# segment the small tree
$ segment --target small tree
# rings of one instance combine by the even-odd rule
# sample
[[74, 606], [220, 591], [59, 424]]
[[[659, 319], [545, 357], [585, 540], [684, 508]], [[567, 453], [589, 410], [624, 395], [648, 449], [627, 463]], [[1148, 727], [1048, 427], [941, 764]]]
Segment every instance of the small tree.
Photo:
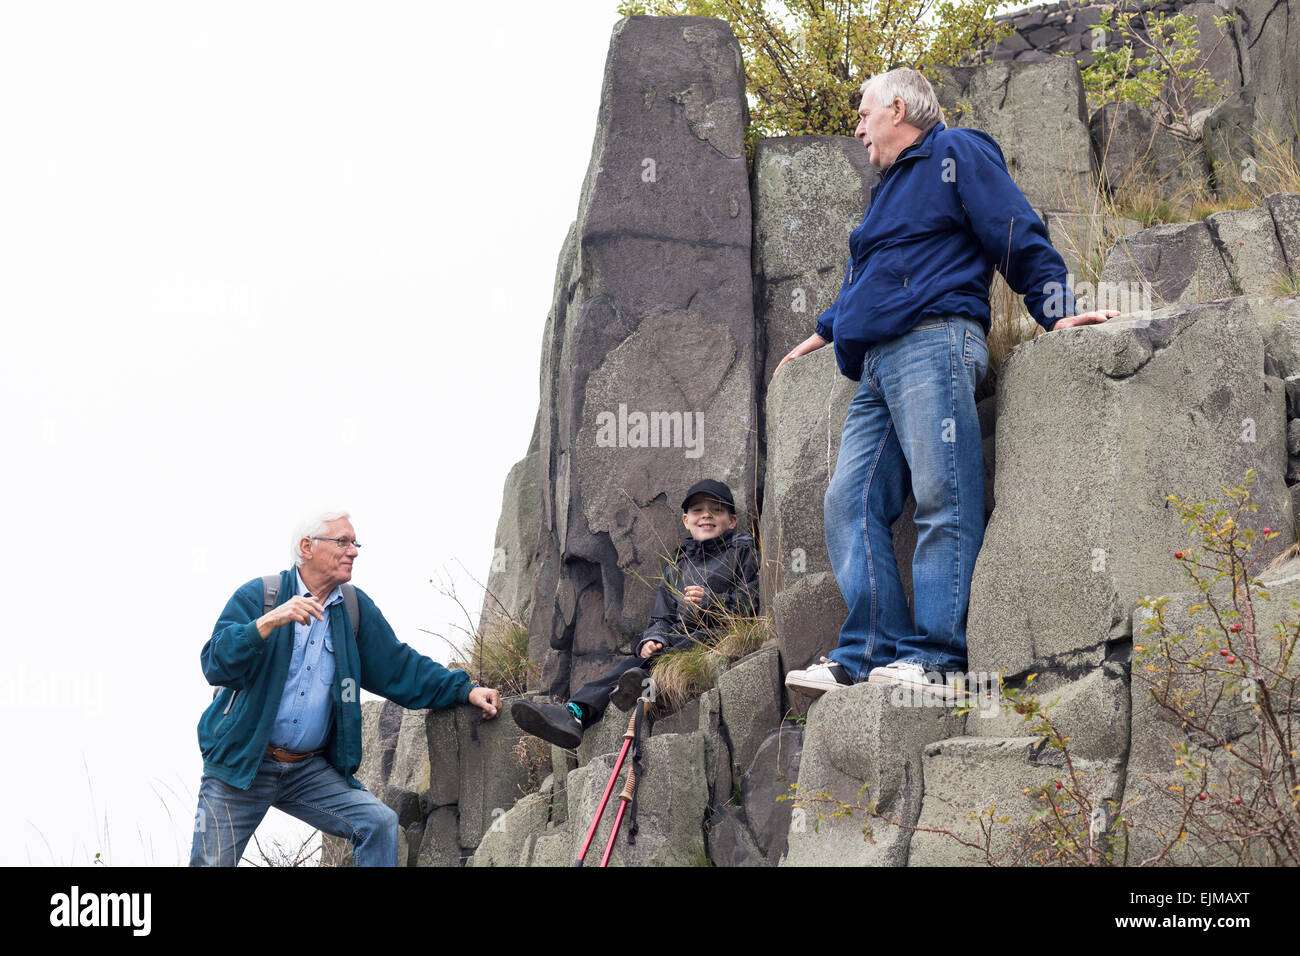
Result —
[[[1221, 36], [1209, 50], [1202, 53], [1200, 32], [1194, 17], [1186, 12], [1172, 15], [1142, 10], [1129, 10], [1125, 1], [1113, 9], [1104, 9], [1094, 33], [1094, 61], [1081, 72], [1091, 111], [1111, 102], [1128, 102], [1149, 110], [1158, 124], [1190, 139], [1198, 135], [1191, 118], [1194, 111], [1223, 96], [1223, 87], [1203, 64], [1224, 40]], [[1222, 31], [1233, 19], [1232, 15], [1215, 16], [1215, 25]]]
[[1010, 4], [985, 0], [899, 0], [883, 5], [857, 0], [811, 0], [781, 3], [764, 0], [624, 0], [618, 7], [620, 14], [693, 15], [721, 18], [730, 24], [742, 49], [751, 104], [747, 144], [765, 136], [813, 134], [847, 135], [858, 125], [859, 85], [871, 75], [894, 67], [908, 66], [924, 71], [938, 64], [956, 64], [981, 53], [1013, 31], [1012, 25], [994, 21], [994, 12]]

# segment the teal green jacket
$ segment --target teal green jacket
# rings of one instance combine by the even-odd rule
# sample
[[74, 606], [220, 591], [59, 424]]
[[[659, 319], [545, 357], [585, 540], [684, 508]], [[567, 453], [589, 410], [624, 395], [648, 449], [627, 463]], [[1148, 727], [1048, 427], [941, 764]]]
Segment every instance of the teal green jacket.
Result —
[[[263, 612], [264, 592], [260, 577], [241, 586], [228, 602], [201, 653], [202, 672], [210, 684], [224, 687], [201, 716], [197, 731], [206, 773], [242, 790], [249, 788], [266, 753], [288, 672], [295, 634], [292, 621], [261, 639], [255, 623]], [[401, 642], [372, 600], [357, 588], [359, 625], [355, 643], [345, 605], [341, 600], [328, 608], [337, 668], [332, 689], [333, 726], [324, 755], [353, 788], [363, 787], [354, 777], [362, 756], [360, 688], [378, 694], [408, 709], [440, 709], [467, 702], [472, 685], [464, 671], [447, 669]], [[297, 593], [297, 571], [282, 571], [278, 607]]]

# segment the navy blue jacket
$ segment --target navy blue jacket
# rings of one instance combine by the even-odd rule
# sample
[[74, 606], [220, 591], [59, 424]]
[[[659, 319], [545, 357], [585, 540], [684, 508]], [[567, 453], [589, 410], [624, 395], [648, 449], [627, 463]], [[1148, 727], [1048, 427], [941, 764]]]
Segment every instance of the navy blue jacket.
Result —
[[989, 288], [995, 266], [1013, 290], [1025, 296], [1026, 308], [1048, 330], [1060, 318], [1076, 314], [1065, 263], [1048, 239], [1046, 228], [1010, 176], [999, 146], [988, 134], [972, 129], [949, 129], [939, 122], [916, 144], [904, 150], [871, 190], [871, 201], [861, 224], [850, 234], [850, 255], [843, 284], [835, 302], [819, 317], [815, 331], [834, 346], [838, 365], [845, 376], [858, 381], [869, 345], [905, 333], [926, 316], [961, 315], [981, 321], [987, 334], [990, 325]]

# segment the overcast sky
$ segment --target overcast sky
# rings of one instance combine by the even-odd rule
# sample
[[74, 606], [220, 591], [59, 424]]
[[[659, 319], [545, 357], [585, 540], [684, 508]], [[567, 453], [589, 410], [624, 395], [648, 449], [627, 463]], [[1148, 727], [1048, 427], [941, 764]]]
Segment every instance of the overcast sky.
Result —
[[[506, 472], [525, 452], [537, 407], [539, 351], [558, 250], [574, 214], [594, 132], [601, 76], [617, 2], [450, 4], [427, 2], [0, 2], [0, 297], [5, 523], [4, 739], [8, 785], [0, 794], [0, 864], [85, 864], [99, 851], [113, 864], [186, 862], [201, 764], [194, 727], [210, 696], [197, 656], [227, 598], [241, 582], [287, 566], [291, 524], [305, 508], [336, 503], [352, 512], [362, 550], [353, 580], [372, 595], [404, 641], [445, 662], [449, 649], [421, 628], [450, 634], [457, 612], [428, 582], [450, 571], [476, 607], [479, 598], [456, 564], [485, 579]], [[262, 835], [301, 832], [269, 817]]]

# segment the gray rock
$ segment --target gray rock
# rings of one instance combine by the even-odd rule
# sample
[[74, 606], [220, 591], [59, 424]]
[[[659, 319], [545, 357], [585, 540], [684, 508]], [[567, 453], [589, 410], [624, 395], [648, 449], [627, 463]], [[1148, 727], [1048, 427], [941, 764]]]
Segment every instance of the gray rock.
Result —
[[[820, 697], [810, 709], [798, 774], [798, 792], [801, 804], [792, 809], [788, 853], [782, 865], [902, 865], [906, 860], [911, 826], [920, 812], [923, 788], [920, 756], [925, 745], [961, 732], [964, 718], [950, 716], [948, 708], [907, 705], [919, 702], [880, 685], [861, 683]], [[872, 807], [902, 826], [879, 819], [868, 820], [864, 811]], [[834, 817], [843, 807], [857, 808], [847, 817]], [[868, 823], [875, 839], [869, 843], [863, 832]], [[817, 800], [818, 794], [829, 794], [830, 803]]]
[[[1113, 320], [1103, 325], [1064, 330], [1018, 346], [1003, 362], [998, 395], [996, 506], [974, 571], [967, 632], [970, 671], [1016, 675], [1045, 666], [1064, 655], [1129, 637], [1129, 614], [1143, 595], [1177, 589], [1184, 577], [1172, 553], [1187, 546], [1187, 532], [1163, 498], [1169, 493], [1204, 501], [1241, 480], [1249, 467], [1258, 473], [1253, 492], [1260, 522], [1279, 528], [1291, 528], [1289, 495], [1285, 487], [1284, 393], [1263, 372], [1263, 343], [1256, 318], [1244, 298], [1159, 311], [1148, 320]], [[1282, 536], [1270, 543], [1274, 554], [1291, 543]]]
[[[1035, 798], [1035, 791], [1059, 781], [1066, 787], [1072, 782], [1060, 754], [1035, 737], [1000, 739], [960, 737], [926, 746], [924, 757], [925, 794], [916, 832], [912, 837], [907, 862], [909, 866], [945, 866], [987, 863], [990, 857], [1003, 865], [1034, 863], [1034, 851], [1047, 848], [1034, 836], [1039, 832], [1030, 821], [1031, 814], [1046, 802]], [[1122, 765], [1119, 761], [1099, 762], [1079, 760], [1073, 762], [1078, 776], [1075, 789], [1103, 811], [1118, 798], [1122, 788]], [[965, 841], [990, 847], [989, 856], [958, 841]], [[993, 827], [991, 841], [981, 834], [980, 823]], [[947, 830], [946, 834], [926, 830]]]
[[527, 866], [534, 841], [539, 837], [545, 835], [549, 818], [550, 802], [548, 793], [538, 792], [524, 797], [509, 810], [496, 818], [484, 834], [468, 864], [476, 867], [491, 866]]
[[1235, 92], [1211, 111], [1202, 126], [1202, 136], [1211, 164], [1215, 185], [1220, 192], [1230, 194], [1241, 189], [1250, 179], [1257, 176], [1258, 165], [1255, 160], [1254, 127], [1256, 97], [1253, 89], [1245, 88]]
[[1108, 254], [1102, 274], [1098, 298], [1102, 307], [1117, 308], [1126, 313], [1169, 305], [1213, 301], [1237, 294], [1223, 256], [1205, 223], [1193, 222], [1154, 226], [1116, 242]]
[[1260, 295], [1271, 294], [1277, 282], [1286, 272], [1286, 264], [1274, 227], [1273, 218], [1267, 208], [1259, 207], [1245, 210], [1226, 210], [1207, 217], [1205, 222], [1224, 257], [1232, 282], [1234, 291], [1247, 295]]
[[363, 743], [361, 763], [354, 776], [371, 792], [382, 799], [392, 766], [402, 719], [403, 708], [391, 701], [370, 700], [362, 702], [362, 737]]
[[399, 826], [407, 827], [422, 820], [433, 806], [430, 799], [431, 771], [426, 724], [430, 710], [404, 710], [387, 785], [383, 797], [384, 802], [398, 813]]
[[701, 729], [700, 724], [701, 717], [700, 698], [695, 698], [685, 703], [675, 711], [661, 713], [658, 706], [651, 709], [652, 723], [651, 732], [656, 734], [663, 733], [689, 733]]
[[[705, 780], [703, 735], [695, 733], [682, 735], [662, 735], [651, 737], [645, 745], [645, 768], [637, 795], [640, 831], [634, 846], [627, 843], [628, 824], [624, 823], [611, 857], [610, 866], [692, 866], [706, 858], [703, 829], [708, 796]], [[615, 755], [607, 754], [572, 772], [568, 780], [572, 816], [569, 826], [571, 858], [576, 859], [614, 764]], [[628, 772], [625, 768], [589, 848], [586, 865], [597, 866], [606, 847], [618, 810], [619, 797]]]
[[744, 823], [745, 814], [739, 807], [727, 805], [714, 810], [707, 824], [708, 857], [713, 865], [719, 867], [752, 867], [765, 865], [764, 857]]
[[[632, 713], [623, 711], [611, 703], [600, 721], [586, 729], [583, 739], [576, 752], [577, 766], [584, 766], [596, 757], [606, 754], [617, 754], [622, 747], [629, 725]], [[648, 736], [649, 726], [647, 722], [643, 731], [643, 736]]]
[[720, 700], [721, 717], [730, 744], [732, 777], [737, 780], [749, 766], [767, 734], [781, 724], [782, 676], [778, 651], [775, 646], [767, 646], [736, 662], [718, 678], [717, 684]]
[[1012, 177], [1035, 208], [1080, 211], [1091, 208], [1093, 190], [1092, 154], [1083, 89], [1078, 65], [1073, 58], [1048, 57], [1042, 62], [995, 62], [973, 67], [938, 67], [936, 89], [948, 126], [978, 128], [990, 134], [1002, 149]]
[[570, 851], [570, 839], [568, 833], [553, 833], [537, 837], [533, 844], [530, 861], [530, 865], [534, 867], [568, 867], [572, 865], [574, 859]]
[[460, 769], [457, 727], [457, 708], [428, 711], [425, 725], [428, 757], [430, 762], [428, 800], [429, 805], [425, 814], [434, 807], [457, 804], [460, 796]]
[[1272, 218], [1276, 234], [1288, 271], [1294, 276], [1300, 276], [1300, 194], [1290, 193], [1273, 193], [1265, 197], [1265, 204]]
[[[1077, 668], [1072, 671], [1042, 671], [1028, 688], [1045, 708], [1047, 716], [1069, 743], [1071, 753], [1086, 759], [1125, 759], [1129, 745], [1129, 686], [1124, 666], [1106, 661], [1101, 666]], [[989, 691], [977, 697], [966, 723], [966, 735], [984, 738], [1011, 738], [1031, 734], [1034, 726], [999, 700], [996, 675], [980, 675], [981, 685]]]
[[1300, 114], [1300, 46], [1297, 42], [1294, 4], [1289, 0], [1234, 0], [1232, 6], [1236, 19], [1233, 25], [1244, 71], [1244, 85], [1255, 93], [1255, 128], [1270, 130], [1284, 144], [1294, 150], [1296, 143], [1295, 123]]
[[704, 746], [706, 779], [710, 805], [715, 806], [723, 804], [731, 798], [733, 790], [731, 751], [724, 736], [719, 689], [715, 687], [699, 697], [699, 716], [698, 731], [703, 738]]
[[867, 151], [858, 140], [846, 136], [802, 136], [760, 140], [756, 145], [752, 178], [754, 229], [754, 258], [759, 316], [766, 343], [762, 380], [765, 387], [782, 357], [813, 332], [818, 315], [832, 304], [842, 284], [847, 259], [849, 234], [860, 223], [869, 201], [869, 191], [879, 174], [867, 161]]
[[1239, 89], [1242, 82], [1242, 67], [1233, 35], [1233, 26], [1229, 24], [1221, 28], [1215, 23], [1215, 18], [1223, 16], [1227, 11], [1220, 4], [1207, 2], [1187, 3], [1177, 12], [1194, 17], [1198, 31], [1198, 55], [1189, 66], [1193, 69], [1205, 69], [1220, 87], [1217, 98], [1191, 95], [1187, 102], [1190, 108], [1212, 106], [1221, 98]]
[[528, 771], [515, 756], [515, 748], [524, 736], [509, 714], [515, 700], [505, 697], [499, 715], [490, 721], [483, 721], [476, 708], [460, 707], [456, 713], [461, 773], [460, 798], [458, 804], [460, 846], [468, 850], [476, 848], [480, 839], [497, 818], [509, 810], [526, 791], [528, 784]]
[[[755, 439], [751, 419], [757, 395], [751, 264], [752, 224], [743, 137], [746, 108], [740, 50], [726, 23], [701, 17], [634, 17], [620, 20], [614, 29], [605, 70], [596, 136], [576, 220], [560, 256], [552, 307], [543, 341], [539, 466], [543, 526], [532, 632], [571, 657], [552, 659], [548, 688], [559, 693], [577, 685], [584, 656], [605, 664], [628, 646], [650, 618], [654, 583], [681, 532], [678, 503], [688, 485], [708, 475], [730, 484], [742, 514], [753, 508]], [[711, 360], [705, 367], [683, 342], [708, 343]], [[662, 413], [643, 434], [638, 416]]]
[[1130, 103], [1107, 103], [1092, 115], [1089, 128], [1094, 160], [1101, 173], [1106, 186], [1113, 194], [1154, 188], [1164, 195], [1200, 195], [1208, 192], [1210, 171], [1208, 156], [1200, 140], [1177, 134], [1156, 122], [1149, 108]]
[[774, 579], [773, 593], [764, 597], [773, 614], [785, 669], [803, 668], [834, 647], [847, 610], [831, 572], [826, 551], [823, 520], [823, 499], [837, 456], [844, 418], [857, 385], [837, 372], [832, 348], [826, 347], [788, 364], [770, 385], [767, 394], [767, 456], [763, 534], [764, 556]]
[[463, 861], [458, 836], [458, 824], [456, 808], [448, 806], [435, 808], [425, 820], [415, 865], [422, 867], [459, 867]]
[[797, 780], [803, 745], [804, 728], [794, 724], [783, 724], [765, 737], [740, 783], [741, 805], [755, 841], [767, 864], [775, 866], [786, 852], [790, 827], [792, 803], [788, 798]]

